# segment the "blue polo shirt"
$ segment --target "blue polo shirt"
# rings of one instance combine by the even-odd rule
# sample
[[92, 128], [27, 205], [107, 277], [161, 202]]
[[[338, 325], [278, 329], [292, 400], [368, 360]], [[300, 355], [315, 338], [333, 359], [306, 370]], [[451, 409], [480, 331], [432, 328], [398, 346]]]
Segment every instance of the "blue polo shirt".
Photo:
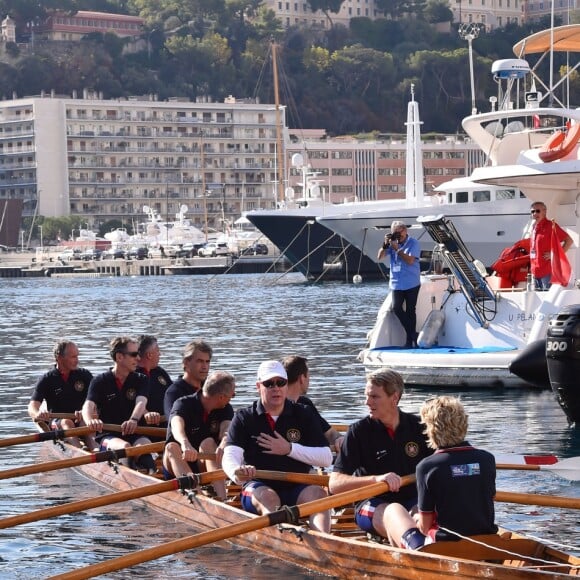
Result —
[[411, 266], [402, 260], [390, 246], [387, 250], [390, 259], [389, 276], [389, 287], [394, 290], [407, 290], [415, 287], [420, 284], [420, 246], [418, 241], [414, 238], [407, 236], [406, 240], [399, 248], [404, 253], [415, 257], [414, 263]]

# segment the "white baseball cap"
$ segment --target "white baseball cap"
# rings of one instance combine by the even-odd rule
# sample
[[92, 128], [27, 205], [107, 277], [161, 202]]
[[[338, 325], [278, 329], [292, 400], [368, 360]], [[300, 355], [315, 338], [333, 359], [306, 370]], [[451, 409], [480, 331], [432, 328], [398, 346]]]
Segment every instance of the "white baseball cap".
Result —
[[273, 360], [269, 360], [261, 363], [258, 369], [257, 376], [258, 382], [266, 381], [274, 377], [278, 377], [283, 378], [287, 380], [287, 375], [286, 371], [284, 367], [279, 361]]

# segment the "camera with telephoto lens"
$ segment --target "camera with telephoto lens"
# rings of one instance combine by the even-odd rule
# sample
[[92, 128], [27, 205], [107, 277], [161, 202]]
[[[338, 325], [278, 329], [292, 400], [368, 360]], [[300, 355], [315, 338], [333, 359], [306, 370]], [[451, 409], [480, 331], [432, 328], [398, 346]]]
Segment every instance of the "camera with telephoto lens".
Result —
[[401, 233], [399, 232], [393, 232], [395, 233], [390, 233], [385, 235], [385, 241], [383, 245], [383, 249], [387, 249], [390, 245], [392, 241], [400, 242], [401, 237]]

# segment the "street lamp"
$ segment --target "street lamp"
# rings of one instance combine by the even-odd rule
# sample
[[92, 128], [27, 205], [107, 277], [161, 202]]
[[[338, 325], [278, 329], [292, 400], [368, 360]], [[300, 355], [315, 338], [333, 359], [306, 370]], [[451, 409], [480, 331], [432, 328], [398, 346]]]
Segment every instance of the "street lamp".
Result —
[[475, 101], [474, 72], [472, 41], [478, 37], [484, 25], [480, 23], [466, 23], [464, 24], [460, 24], [458, 32], [461, 38], [468, 41], [469, 60], [470, 68], [471, 93], [472, 99], [472, 109], [471, 114], [475, 115], [477, 112]]

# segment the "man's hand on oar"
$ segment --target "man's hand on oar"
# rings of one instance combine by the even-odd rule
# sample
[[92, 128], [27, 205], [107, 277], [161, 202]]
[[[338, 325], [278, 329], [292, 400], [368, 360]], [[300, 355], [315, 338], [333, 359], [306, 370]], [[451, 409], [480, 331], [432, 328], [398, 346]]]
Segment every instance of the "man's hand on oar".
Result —
[[[129, 567], [197, 547], [203, 546], [274, 525], [286, 523], [297, 523], [299, 519], [304, 518], [310, 515], [372, 497], [388, 491], [389, 487], [387, 483], [381, 482], [291, 507], [286, 507], [271, 513], [219, 528], [201, 533], [185, 538], [133, 553], [101, 563], [52, 577], [52, 580], [82, 580]], [[400, 485], [408, 485], [415, 482], [414, 476], [404, 476]]]
[[171, 480], [102, 496], [55, 506], [23, 514], [0, 519], [0, 529], [8, 528], [27, 523], [43, 520], [62, 515], [69, 514], [140, 498], [161, 493], [168, 491], [190, 489], [221, 479], [225, 479], [225, 473], [220, 470], [189, 476], [185, 476]]

